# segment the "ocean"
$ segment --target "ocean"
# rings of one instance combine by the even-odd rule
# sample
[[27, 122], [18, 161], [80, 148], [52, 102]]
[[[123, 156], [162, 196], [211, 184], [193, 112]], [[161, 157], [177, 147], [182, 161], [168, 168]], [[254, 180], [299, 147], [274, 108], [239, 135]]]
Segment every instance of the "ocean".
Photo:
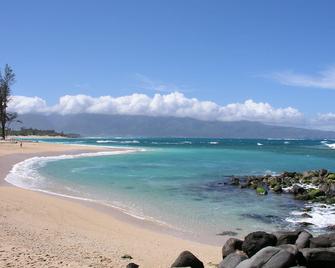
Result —
[[[259, 196], [252, 190], [229, 185], [230, 175], [252, 175], [277, 174], [286, 171], [301, 171], [324, 168], [335, 172], [335, 141], [323, 140], [270, 140], [179, 138], [119, 138], [94, 137], [77, 139], [43, 139], [39, 142], [65, 143], [82, 145], [101, 146], [101, 153], [93, 153], [47, 157], [35, 157], [15, 165], [6, 180], [16, 186], [94, 202], [115, 208], [138, 219], [144, 219], [196, 239], [207, 237], [212, 242], [226, 232], [230, 232], [242, 235], [252, 231], [260, 230], [271, 231], [279, 229], [298, 228], [300, 222], [309, 222], [311, 231], [318, 233], [323, 232], [327, 226], [335, 222], [335, 207], [312, 205], [296, 200], [290, 194], [277, 194], [269, 192], [267, 196]], [[104, 151], [104, 147], [128, 147], [128, 152], [120, 154]], [[303, 211], [306, 206], [312, 206], [311, 218], [303, 218]]]

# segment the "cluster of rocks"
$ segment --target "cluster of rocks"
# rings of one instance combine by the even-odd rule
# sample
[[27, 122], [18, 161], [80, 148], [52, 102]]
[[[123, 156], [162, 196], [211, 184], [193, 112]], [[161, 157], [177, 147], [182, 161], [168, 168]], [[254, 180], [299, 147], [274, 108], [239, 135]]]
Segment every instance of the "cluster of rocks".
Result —
[[314, 171], [307, 171], [302, 173], [296, 172], [285, 172], [279, 175], [250, 176], [240, 177], [232, 176], [229, 184], [237, 186], [241, 188], [248, 188], [255, 189], [257, 194], [262, 195], [268, 194], [269, 189], [275, 193], [282, 193], [284, 192], [294, 194], [296, 199], [331, 204], [335, 204], [335, 173], [332, 173], [324, 169]]
[[[291, 267], [310, 268], [335, 268], [335, 233], [326, 234], [314, 237], [308, 232], [304, 230], [290, 232], [286, 231], [275, 232], [271, 234], [259, 231], [248, 234], [243, 241], [235, 238], [231, 238], [227, 240], [222, 249], [222, 260], [218, 266], [220, 268], [287, 268]], [[188, 251], [184, 251], [178, 257], [171, 267], [180, 267], [203, 268], [204, 264], [194, 255]]]

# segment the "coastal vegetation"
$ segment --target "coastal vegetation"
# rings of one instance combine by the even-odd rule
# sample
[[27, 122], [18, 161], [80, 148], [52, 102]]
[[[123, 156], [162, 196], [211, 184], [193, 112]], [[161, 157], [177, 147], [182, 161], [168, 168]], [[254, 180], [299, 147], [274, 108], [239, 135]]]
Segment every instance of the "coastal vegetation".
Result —
[[0, 69], [0, 111], [1, 135], [2, 139], [5, 139], [7, 134], [7, 130], [12, 122], [17, 121], [17, 113], [7, 111], [8, 105], [9, 101], [10, 103], [11, 97], [11, 86], [14, 84], [15, 80], [15, 74], [12, 68], [7, 64], [6, 63], [3, 73]]
[[17, 130], [8, 129], [7, 133], [12, 136], [42, 136], [59, 137], [74, 138], [78, 138], [80, 135], [72, 133], [56, 132], [58, 131], [52, 130], [44, 130], [32, 128], [24, 128], [22, 127], [21, 129]]

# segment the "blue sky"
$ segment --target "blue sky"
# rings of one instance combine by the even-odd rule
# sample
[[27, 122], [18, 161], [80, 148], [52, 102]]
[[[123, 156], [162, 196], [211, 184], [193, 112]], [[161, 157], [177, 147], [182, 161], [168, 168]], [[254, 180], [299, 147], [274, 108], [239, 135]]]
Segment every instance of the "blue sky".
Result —
[[140, 93], [153, 97], [154, 93], [166, 94], [176, 91], [183, 93], [187, 98], [212, 101], [221, 106], [233, 103], [243, 103], [250, 98], [256, 103], [265, 102], [276, 108], [293, 107], [310, 119], [318, 114], [335, 113], [334, 103], [335, 95], [335, 1], [268, 1], [90, 1], [1, 1], [0, 54], [0, 64], [10, 63], [17, 75], [17, 81], [13, 89], [15, 95], [40, 97], [50, 105], [56, 104], [61, 96], [83, 94], [95, 97], [106, 95], [117, 97]]

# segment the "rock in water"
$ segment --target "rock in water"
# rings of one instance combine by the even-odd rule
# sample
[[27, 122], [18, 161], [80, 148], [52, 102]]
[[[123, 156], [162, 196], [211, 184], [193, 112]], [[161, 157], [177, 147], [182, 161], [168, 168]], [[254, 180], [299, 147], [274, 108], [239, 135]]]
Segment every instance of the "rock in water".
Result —
[[287, 268], [292, 266], [295, 265], [295, 259], [294, 255], [287, 251], [283, 249], [278, 248], [269, 246], [264, 248], [258, 252], [252, 257], [238, 264], [236, 268]]
[[303, 249], [301, 248], [309, 247], [310, 241], [310, 240], [312, 237], [312, 236], [309, 232], [305, 231], [302, 231], [299, 235], [295, 243], [295, 245], [296, 245], [298, 249]]
[[275, 246], [277, 242], [277, 238], [273, 235], [265, 232], [259, 231], [258, 232], [254, 232], [247, 235], [242, 245], [242, 250], [250, 257], [251, 257], [264, 247], [271, 246]]
[[300, 232], [298, 231], [291, 232], [287, 231], [279, 231], [272, 234], [275, 235], [277, 239], [277, 247], [278, 245], [289, 244], [294, 244], [297, 239]]
[[331, 234], [326, 234], [318, 236], [310, 239], [310, 248], [318, 248], [331, 247], [335, 247], [335, 233], [329, 233]]
[[187, 251], [183, 251], [178, 257], [175, 261], [171, 266], [171, 268], [174, 267], [183, 267], [200, 268], [204, 268], [204, 266], [202, 262], [194, 255], [191, 252]]
[[265, 187], [263, 186], [258, 186], [256, 189], [256, 193], [259, 195], [267, 195], [268, 193]]
[[309, 268], [334, 268], [335, 266], [335, 247], [330, 247], [332, 248], [305, 248], [301, 250], [302, 253], [306, 260], [307, 265], [305, 265]]
[[128, 268], [137, 268], [140, 266], [134, 263], [130, 263], [125, 267]]
[[240, 250], [242, 249], [242, 245], [243, 241], [235, 238], [231, 238], [227, 240], [222, 249], [222, 257], [223, 259], [230, 254], [235, 252], [236, 249]]
[[224, 260], [219, 264], [218, 268], [234, 268], [241, 262], [247, 259], [247, 257], [243, 255], [236, 253], [232, 253], [230, 254], [224, 258]]

